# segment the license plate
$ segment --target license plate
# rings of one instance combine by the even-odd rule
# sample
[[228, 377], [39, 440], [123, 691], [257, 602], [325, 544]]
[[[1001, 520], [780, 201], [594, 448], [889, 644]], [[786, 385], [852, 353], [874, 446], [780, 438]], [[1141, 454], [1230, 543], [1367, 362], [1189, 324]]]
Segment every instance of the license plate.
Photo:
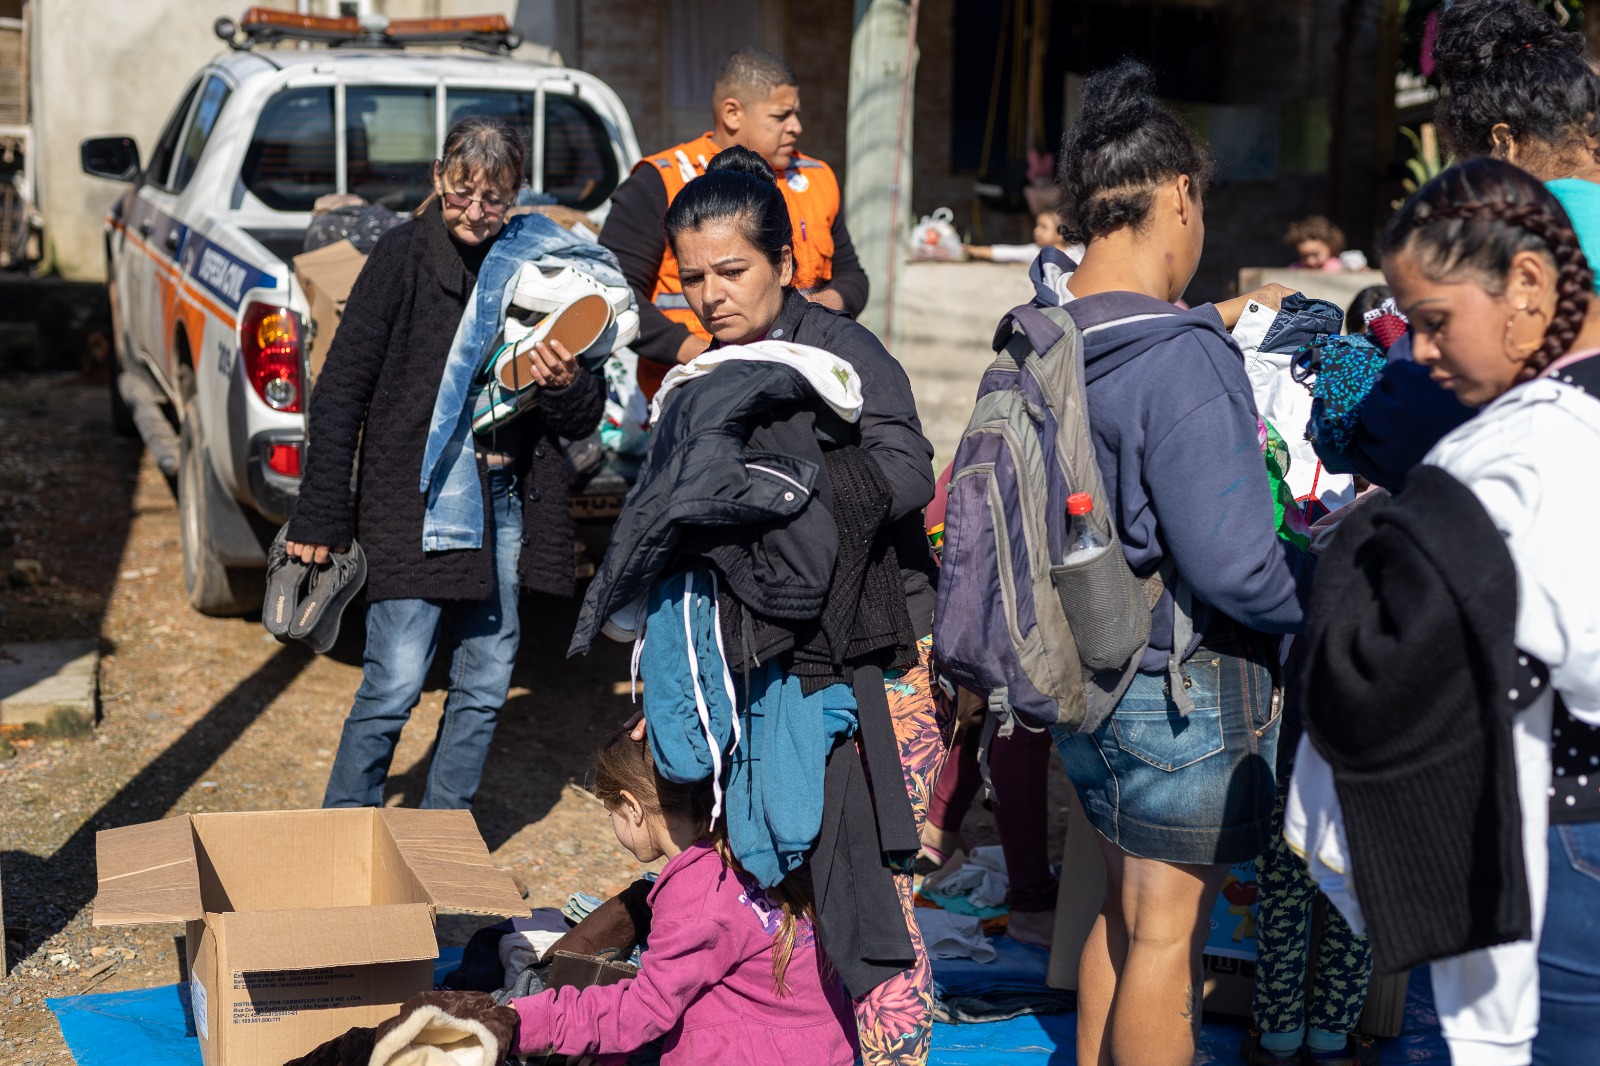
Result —
[[574, 519], [609, 519], [619, 517], [624, 497], [621, 493], [590, 496], [576, 496], [571, 499], [571, 512]]

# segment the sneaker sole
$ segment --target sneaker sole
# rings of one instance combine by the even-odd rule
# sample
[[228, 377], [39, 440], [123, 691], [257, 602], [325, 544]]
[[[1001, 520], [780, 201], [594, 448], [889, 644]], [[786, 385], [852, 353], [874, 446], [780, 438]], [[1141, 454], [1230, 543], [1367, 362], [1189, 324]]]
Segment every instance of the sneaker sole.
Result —
[[[600, 294], [587, 294], [552, 314], [553, 320], [538, 341], [557, 341], [572, 355], [577, 356], [594, 344], [610, 324], [612, 317], [611, 304]], [[497, 371], [498, 381], [505, 389], [518, 390], [534, 383], [531, 368], [535, 358], [534, 343], [525, 342], [528, 348], [502, 365]]]

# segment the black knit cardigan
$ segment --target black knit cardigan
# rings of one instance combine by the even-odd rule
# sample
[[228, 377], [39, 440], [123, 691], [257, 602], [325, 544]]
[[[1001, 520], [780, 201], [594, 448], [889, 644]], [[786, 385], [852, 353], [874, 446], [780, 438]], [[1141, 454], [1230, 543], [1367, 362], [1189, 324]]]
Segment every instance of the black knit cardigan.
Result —
[[[311, 400], [307, 460], [288, 538], [301, 542], [339, 546], [358, 538], [368, 559], [367, 599], [478, 600], [494, 591], [493, 548], [426, 553], [421, 546], [425, 499], [419, 488], [422, 459], [436, 395], [454, 336], [488, 247], [468, 248], [451, 239], [437, 205], [381, 237], [356, 281]], [[572, 596], [574, 527], [568, 494], [570, 468], [557, 438], [581, 438], [596, 430], [603, 412], [604, 387], [597, 377], [582, 368], [570, 387], [542, 391], [538, 408], [500, 434], [494, 446], [517, 456], [518, 490], [523, 499], [523, 536], [518, 571], [523, 588], [564, 596]], [[359, 443], [360, 461], [353, 516], [350, 504], [350, 479]], [[488, 510], [487, 471], [480, 451], [479, 471]]]

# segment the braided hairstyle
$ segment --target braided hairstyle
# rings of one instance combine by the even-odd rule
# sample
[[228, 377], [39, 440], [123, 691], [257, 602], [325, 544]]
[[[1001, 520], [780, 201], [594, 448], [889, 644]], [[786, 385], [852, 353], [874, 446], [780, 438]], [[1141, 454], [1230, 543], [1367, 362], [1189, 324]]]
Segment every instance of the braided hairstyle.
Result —
[[1448, 169], [1417, 192], [1390, 222], [1381, 241], [1385, 259], [1401, 251], [1412, 255], [1426, 278], [1441, 283], [1469, 277], [1495, 297], [1504, 293], [1514, 256], [1527, 250], [1548, 258], [1557, 269], [1557, 304], [1539, 350], [1529, 358], [1520, 379], [1532, 378], [1570, 349], [1583, 325], [1592, 292], [1593, 275], [1570, 220], [1559, 202], [1538, 180], [1511, 164], [1482, 157]]
[[1587, 150], [1585, 134], [1600, 134], [1600, 80], [1583, 59], [1583, 34], [1561, 30], [1549, 13], [1524, 0], [1458, 0], [1443, 11], [1434, 52], [1443, 92], [1434, 117], [1447, 153], [1459, 160], [1488, 154], [1492, 148], [1491, 131], [1496, 124], [1505, 123], [1520, 141], [1536, 141], [1565, 156], [1577, 149]]
[[1061, 194], [1059, 211], [1068, 242], [1084, 243], [1126, 225], [1137, 227], [1148, 217], [1155, 201], [1155, 185], [1182, 175], [1190, 177], [1192, 197], [1201, 198], [1213, 170], [1210, 155], [1182, 122], [1160, 105], [1155, 96], [1153, 74], [1143, 62], [1128, 59], [1088, 77], [1082, 88], [1082, 108], [1064, 136], [1057, 181]]

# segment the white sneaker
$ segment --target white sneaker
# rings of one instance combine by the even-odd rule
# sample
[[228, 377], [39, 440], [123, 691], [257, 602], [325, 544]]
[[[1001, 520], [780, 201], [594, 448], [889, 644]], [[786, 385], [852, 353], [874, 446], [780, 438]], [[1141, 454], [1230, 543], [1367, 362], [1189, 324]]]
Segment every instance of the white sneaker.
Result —
[[474, 434], [482, 435], [519, 417], [537, 405], [539, 389], [536, 385], [515, 391], [502, 388], [497, 381], [491, 379], [474, 394], [472, 402], [473, 415], [471, 424]]
[[636, 599], [613, 612], [603, 623], [602, 633], [609, 638], [620, 643], [631, 643], [636, 639], [645, 621], [647, 604], [647, 596], [641, 595]]
[[556, 340], [576, 357], [592, 346], [614, 322], [613, 308], [602, 294], [589, 292], [550, 312], [530, 329], [518, 324], [513, 328], [514, 319], [509, 317], [504, 328], [506, 343], [490, 358], [489, 376], [506, 389], [514, 391], [533, 387], [534, 381], [531, 370], [536, 345], [546, 340]]
[[518, 273], [511, 305], [526, 310], [541, 313], [551, 313], [587, 294], [593, 293], [603, 296], [615, 314], [629, 308], [631, 295], [627, 286], [608, 286], [589, 275], [570, 267], [564, 267], [548, 273], [533, 263], [524, 263]]

